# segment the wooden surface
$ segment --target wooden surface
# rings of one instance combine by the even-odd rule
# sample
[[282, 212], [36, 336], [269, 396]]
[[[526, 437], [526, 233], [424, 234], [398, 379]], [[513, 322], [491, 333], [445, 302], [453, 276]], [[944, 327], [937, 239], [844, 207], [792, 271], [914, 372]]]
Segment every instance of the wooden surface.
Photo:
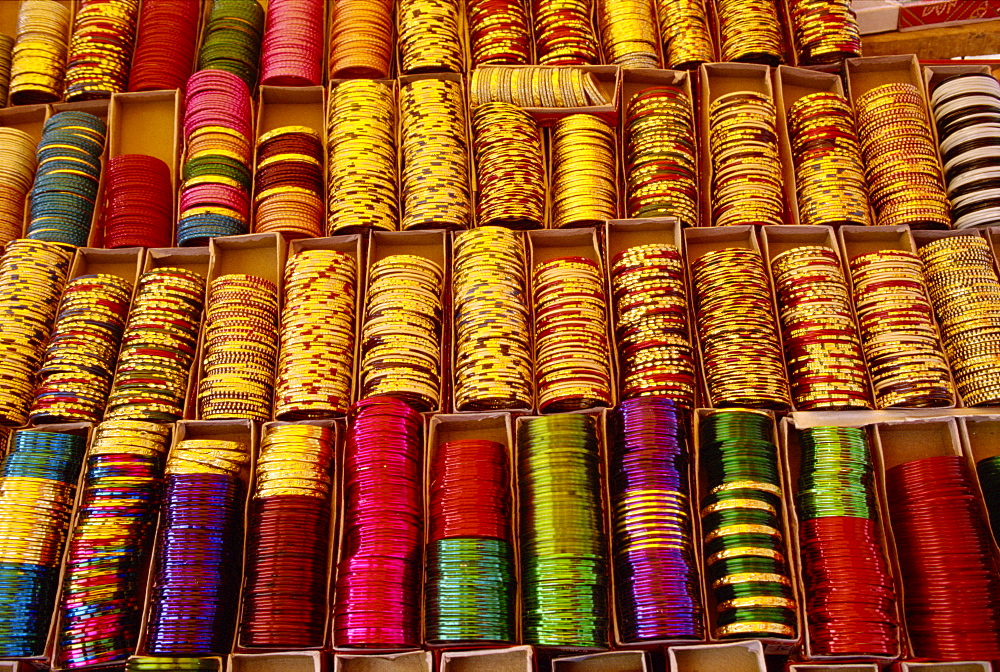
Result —
[[905, 32], [891, 32], [862, 36], [863, 56], [873, 56], [915, 53], [921, 60], [938, 59], [948, 59], [960, 56], [974, 56], [1000, 54], [1000, 18], [984, 22], [948, 27], [919, 29]]

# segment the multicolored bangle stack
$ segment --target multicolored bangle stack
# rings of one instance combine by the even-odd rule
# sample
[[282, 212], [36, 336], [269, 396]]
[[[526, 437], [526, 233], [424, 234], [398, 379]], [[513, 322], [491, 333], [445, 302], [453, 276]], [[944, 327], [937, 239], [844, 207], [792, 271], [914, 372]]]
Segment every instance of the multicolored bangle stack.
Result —
[[81, 275], [66, 284], [53, 330], [49, 338], [44, 360], [37, 376], [38, 384], [29, 418], [35, 424], [59, 422], [100, 422], [112, 384], [133, 290], [132, 283], [114, 274]]
[[552, 217], [551, 228], [557, 228], [600, 225], [604, 221], [615, 218], [617, 213], [617, 184], [616, 137], [614, 128], [598, 117], [584, 114], [574, 114], [559, 119], [552, 129], [552, 173], [551, 182]]
[[592, 0], [533, 0], [532, 13], [537, 57], [536, 62], [541, 65], [561, 66], [584, 65], [596, 65], [600, 63], [600, 50], [595, 30], [592, 24], [593, 8]]
[[657, 20], [654, 0], [598, 0], [598, 21], [605, 58], [608, 63], [631, 69], [652, 68], [660, 68], [659, 41], [657, 34]]
[[167, 460], [165, 484], [148, 617], [145, 649], [149, 654], [161, 656], [199, 656], [224, 654], [232, 649], [233, 624], [240, 587], [239, 576], [232, 568], [240, 568], [244, 534], [243, 525], [245, 486], [241, 476], [250, 462], [250, 447], [239, 441], [187, 439], [179, 442], [171, 450]]
[[783, 61], [782, 50], [782, 31], [775, 0], [715, 0], [721, 40], [721, 56], [723, 61], [734, 61], [758, 63], [776, 67]]
[[71, 522], [76, 487], [86, 445], [86, 438], [75, 434], [46, 432], [34, 430], [19, 430], [13, 434], [9, 451], [0, 460], [0, 657], [43, 656], [59, 587], [59, 577], [64, 545]]
[[185, 94], [184, 132], [186, 143], [180, 198], [180, 209], [176, 237], [178, 246], [205, 245], [211, 237], [248, 233], [250, 227], [253, 147], [252, 142], [252, 103], [249, 90], [238, 76], [222, 70], [201, 70], [190, 77]]
[[60, 630], [56, 656], [61, 667], [72, 668], [123, 661], [136, 651], [146, 585], [140, 580], [153, 543], [170, 426], [144, 422], [110, 421], [98, 425], [86, 459], [86, 474], [76, 522], [70, 537], [60, 607]]
[[206, 280], [197, 273], [179, 268], [166, 267], [148, 271], [140, 277], [124, 335], [112, 389], [108, 399], [105, 419], [132, 420], [172, 423], [183, 416], [190, 374], [198, 344]]
[[532, 63], [532, 44], [529, 28], [527, 11], [523, 0], [466, 0], [466, 14], [469, 27], [470, 45], [473, 73], [482, 65], [526, 65]]
[[253, 204], [255, 232], [281, 232], [287, 239], [303, 237], [318, 237], [322, 235], [325, 210], [324, 195], [324, 161], [322, 141], [315, 129], [299, 126], [284, 126], [265, 133], [257, 140]]
[[793, 0], [788, 5], [793, 37], [799, 63], [804, 66], [834, 63], [847, 59], [861, 56], [862, 48], [861, 38], [856, 14], [848, 0]]
[[400, 64], [399, 69], [401, 74], [414, 74], [428, 72], [446, 72], [461, 73], [466, 69], [460, 36], [459, 4], [453, 0], [400, 0], [397, 9], [398, 40]]
[[705, 3], [701, 0], [656, 0], [656, 11], [663, 50], [664, 64], [667, 69], [692, 69], [703, 63], [716, 61]]

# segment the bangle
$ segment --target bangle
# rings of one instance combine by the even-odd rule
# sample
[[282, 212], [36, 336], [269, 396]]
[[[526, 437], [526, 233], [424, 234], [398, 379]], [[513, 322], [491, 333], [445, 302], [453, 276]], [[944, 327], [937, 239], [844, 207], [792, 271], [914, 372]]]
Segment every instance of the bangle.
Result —
[[782, 35], [775, 0], [715, 0], [721, 38], [721, 55], [723, 61], [734, 61], [756, 63], [772, 66], [776, 66], [782, 63]]
[[639, 91], [629, 100], [622, 123], [625, 136], [624, 158], [626, 198], [625, 204], [628, 217], [634, 218], [677, 216], [683, 226], [698, 226], [698, 194], [697, 153], [694, 138], [694, 123], [690, 98], [681, 88], [672, 86], [657, 86]]
[[591, 21], [593, 9], [591, 0], [533, 0], [533, 22], [538, 65], [566, 66], [577, 65], [595, 65], [600, 63], [600, 52], [595, 31]]
[[400, 73], [405, 74], [414, 74], [426, 72], [448, 72], [461, 73], [465, 69], [459, 33], [459, 14], [458, 3], [453, 0], [400, 0], [397, 12], [399, 31], [398, 41], [400, 58]]
[[69, 44], [69, 52], [65, 77], [65, 97], [67, 101], [106, 99], [112, 95], [126, 90], [133, 53], [136, 26], [139, 10], [139, 0], [80, 0], [76, 13], [72, 35]]
[[863, 155], [871, 202], [878, 225], [909, 225], [915, 229], [947, 229], [951, 222], [942, 172], [937, 153], [928, 130], [930, 125], [919, 90], [915, 86], [904, 83], [879, 85], [858, 97], [854, 104], [857, 112], [858, 135]]
[[389, 77], [393, 54], [393, 2], [389, 0], [340, 0], [333, 4], [330, 30], [329, 69], [330, 79], [364, 78], [375, 79]]
[[[871, 225], [871, 216], [860, 148], [854, 128], [853, 114], [846, 99], [836, 93], [820, 92], [802, 96], [791, 105], [787, 113], [787, 127], [796, 181], [796, 189], [800, 223], [804, 225]], [[838, 198], [830, 198], [834, 192]]]
[[102, 167], [101, 157], [104, 151], [106, 124], [100, 118], [85, 112], [66, 111], [55, 114], [45, 122], [37, 152], [39, 163], [31, 193], [27, 238], [84, 247], [88, 241]]
[[656, 0], [656, 10], [663, 49], [665, 67], [669, 69], [694, 69], [702, 63], [715, 61], [714, 50], [705, 7], [703, 0]]
[[862, 50], [861, 38], [856, 16], [849, 0], [792, 0], [789, 4], [792, 31], [799, 63], [806, 66], [841, 62], [847, 58], [860, 57]]
[[24, 227], [24, 208], [28, 192], [32, 188], [36, 167], [36, 144], [33, 138], [22, 130], [11, 128], [0, 128], [0, 243], [6, 244], [22, 236]]
[[461, 84], [450, 80], [422, 79], [402, 84], [399, 97], [400, 129], [402, 229], [429, 228], [464, 229], [469, 227], [472, 213], [468, 168], [469, 154], [464, 100]]
[[275, 406], [274, 415], [277, 420], [300, 420], [344, 415], [351, 403], [356, 329], [357, 264], [354, 257], [336, 250], [303, 250], [290, 257], [285, 269], [284, 282], [284, 305], [281, 324], [279, 357], [275, 387]]
[[201, 5], [197, 0], [143, 0], [140, 10], [135, 48], [128, 83], [129, 92], [179, 89], [183, 90], [193, 69], [198, 39]]
[[202, 43], [198, 56], [197, 70], [221, 70], [237, 75], [251, 92], [256, 90], [261, 45], [264, 26], [264, 11], [257, 0], [213, 0], [204, 32]]
[[599, 106], [608, 105], [609, 101], [593, 73], [577, 68], [535, 67], [509, 67], [495, 66], [487, 68], [478, 68], [472, 72], [469, 88], [470, 96], [470, 108], [474, 109], [481, 105], [492, 102], [505, 102], [524, 108], [557, 108]]
[[324, 206], [323, 149], [319, 134], [314, 129], [298, 126], [276, 128], [261, 136], [257, 142], [254, 185], [254, 232], [280, 232], [288, 239], [307, 237], [319, 237], [323, 234]]
[[614, 128], [597, 117], [583, 114], [574, 114], [559, 119], [552, 128], [552, 228], [558, 228], [596, 225], [617, 216], [617, 188], [616, 136]]
[[9, 96], [11, 105], [25, 105], [58, 102], [62, 96], [69, 35], [72, 24], [72, 15], [69, 6], [47, 0], [23, 0], [18, 11], [17, 34], [12, 54]]
[[660, 68], [660, 61], [654, 0], [598, 0], [598, 20], [605, 57], [608, 63], [631, 69], [652, 68]]
[[523, 0], [467, 0], [466, 5], [473, 76], [480, 65], [528, 65], [531, 61], [531, 39], [529, 31], [527, 11]]
[[322, 59], [326, 3], [321, 0], [269, 0], [261, 52], [261, 83], [270, 86], [318, 86], [323, 84]]
[[171, 244], [173, 232], [173, 196], [170, 169], [162, 160], [151, 156], [133, 154], [116, 156], [108, 161], [105, 179], [105, 197], [102, 214], [102, 226], [104, 247], [111, 249], [125, 247], [167, 247]]
[[368, 80], [349, 80], [338, 85], [331, 91], [327, 124], [328, 140], [328, 209], [327, 232], [331, 235], [375, 229], [394, 231], [400, 229], [397, 194], [398, 181], [396, 157], [396, 102], [392, 89], [385, 83]]
[[477, 188], [476, 218], [478, 226], [497, 225], [520, 229], [541, 228], [544, 222], [545, 190], [544, 180], [545, 172], [540, 131], [534, 119], [522, 109], [507, 103], [490, 103], [477, 107], [472, 114], [473, 142]]
[[5, 34], [0, 34], [0, 108], [7, 107], [9, 101], [9, 97], [11, 74], [14, 42], [14, 38]]

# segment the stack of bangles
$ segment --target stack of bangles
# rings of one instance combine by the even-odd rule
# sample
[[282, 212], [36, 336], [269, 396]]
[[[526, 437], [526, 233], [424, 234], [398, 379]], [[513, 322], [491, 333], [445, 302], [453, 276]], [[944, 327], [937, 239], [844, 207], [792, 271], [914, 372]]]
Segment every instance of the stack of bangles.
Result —
[[287, 126], [274, 129], [262, 135], [257, 142], [253, 210], [254, 232], [280, 232], [288, 238], [319, 237], [323, 234], [325, 206], [324, 200], [323, 149], [319, 134], [312, 129], [299, 126]]
[[169, 247], [172, 242], [173, 199], [172, 180], [169, 166], [161, 159], [151, 156], [135, 154], [126, 154], [114, 157], [107, 162], [104, 191], [105, 198], [102, 214], [102, 231], [104, 246], [109, 249], [125, 247]]
[[143, 0], [140, 9], [138, 28], [128, 85], [129, 92], [179, 89], [183, 90], [192, 71], [199, 34], [200, 12], [192, 11], [191, 0]]
[[184, 132], [186, 140], [186, 153], [183, 167], [176, 241], [179, 246], [205, 245], [213, 237], [248, 233], [250, 225], [250, 195], [252, 187], [252, 103], [249, 89], [238, 76], [221, 70], [201, 70], [190, 77], [185, 94]]
[[17, 33], [12, 53], [9, 102], [13, 105], [45, 104], [59, 101], [62, 97], [69, 34], [72, 23], [72, 11], [69, 6], [48, 0], [23, 0], [18, 8]]
[[27, 195], [33, 184], [37, 162], [35, 157], [36, 145], [35, 140], [27, 133], [18, 129], [2, 127], [0, 131], [0, 244], [6, 244], [22, 236], [24, 227], [24, 209]]
[[269, 86], [318, 86], [323, 84], [323, 71], [322, 64], [324, 33], [324, 13], [326, 6], [325, 0], [270, 0], [267, 5], [266, 20], [261, 51], [261, 84]]
[[393, 0], [339, 0], [333, 4], [330, 21], [329, 70], [329, 79], [369, 78], [373, 79], [391, 77], [390, 67], [393, 60]]
[[256, 90], [261, 44], [264, 28], [264, 10], [258, 0], [212, 0], [208, 18], [204, 27], [201, 47], [198, 56], [198, 69], [226, 71], [239, 77], [250, 91]]
[[466, 14], [469, 26], [471, 65], [473, 71], [484, 65], [528, 65], [531, 61], [532, 48], [527, 13], [523, 0], [466, 0]]
[[69, 52], [65, 77], [65, 97], [68, 102], [109, 98], [112, 94], [126, 91], [129, 76], [129, 68], [132, 60], [137, 21], [139, 17], [139, 0], [80, 0], [76, 7], [73, 32], [69, 44]]

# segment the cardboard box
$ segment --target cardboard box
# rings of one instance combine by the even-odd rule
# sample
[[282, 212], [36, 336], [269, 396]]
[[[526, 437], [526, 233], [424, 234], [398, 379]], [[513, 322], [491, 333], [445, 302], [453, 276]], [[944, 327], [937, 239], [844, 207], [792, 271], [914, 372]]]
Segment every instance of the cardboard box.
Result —
[[[183, 420], [175, 424], [169, 456], [180, 443], [186, 440], [216, 440], [237, 441], [246, 445], [250, 455], [250, 461], [242, 468], [239, 478], [243, 485], [244, 497], [242, 504], [242, 515], [245, 536], [248, 506], [253, 493], [250, 486], [253, 475], [256, 471], [256, 463], [259, 447], [259, 432], [256, 424], [249, 420]], [[151, 655], [149, 649], [149, 620], [152, 616], [153, 588], [160, 540], [165, 528], [165, 522], [162, 514], [158, 524], [150, 565], [153, 569], [149, 573], [136, 653], [140, 655]], [[236, 620], [238, 604], [234, 603], [228, 606], [232, 609], [231, 630], [227, 639], [231, 640], [225, 651], [212, 652], [217, 655], [229, 655], [236, 645]], [[241, 562], [239, 567], [230, 567], [227, 573], [234, 586], [234, 590], [243, 584], [243, 567]]]
[[[882, 251], [902, 251], [917, 254], [917, 247], [913, 234], [907, 225], [897, 226], [844, 226], [839, 228], [837, 235], [845, 276], [853, 288], [850, 264], [852, 260], [861, 255]], [[954, 379], [949, 365], [949, 377], [952, 387], [952, 395], [950, 404], [938, 408], [953, 408], [960, 403], [955, 387]], [[931, 318], [938, 336], [938, 347], [947, 363], [948, 357], [940, 341], [940, 328], [932, 311]], [[925, 291], [925, 297], [930, 304], [930, 296]], [[919, 411], [931, 409], [906, 409], [912, 411]], [[930, 234], [944, 232], [917, 232]]]
[[324, 653], [317, 651], [295, 651], [258, 654], [235, 653], [230, 655], [228, 659], [228, 672], [323, 672]]
[[[831, 93], [839, 96], [848, 103], [840, 76], [836, 74], [803, 68], [796, 68], [782, 65], [773, 72], [773, 81], [778, 120], [777, 124], [781, 157], [784, 175], [785, 198], [791, 224], [802, 224], [798, 203], [798, 188], [788, 127], [788, 113], [793, 104], [803, 97], [814, 93]], [[873, 221], [874, 215], [869, 209], [869, 214]]]
[[935, 27], [955, 26], [1000, 18], [1000, 0], [897, 0], [899, 6], [898, 29], [904, 31]]
[[1000, 524], [1000, 520], [996, 521], [991, 520], [984, 501], [982, 484], [979, 478], [976, 465], [982, 460], [1000, 455], [1000, 415], [967, 416], [959, 420], [959, 429], [961, 438], [963, 453], [965, 455], [970, 474], [974, 475], [974, 480], [979, 491], [978, 501], [981, 509], [981, 514], [993, 537], [995, 555], [1000, 559], [1000, 551], [996, 547], [1000, 540], [994, 532], [994, 525]]
[[133, 288], [133, 298], [137, 280], [142, 271], [146, 256], [144, 248], [133, 247], [110, 250], [98, 248], [77, 248], [67, 278], [71, 280], [84, 275], [97, 274], [112, 275], [126, 280]]
[[[450, 378], [447, 374], [450, 369], [448, 359], [450, 351], [450, 308], [448, 300], [450, 286], [451, 262], [448, 246], [447, 232], [439, 230], [394, 232], [373, 231], [369, 239], [365, 272], [366, 279], [374, 264], [390, 256], [399, 255], [414, 255], [423, 257], [435, 263], [442, 271], [442, 289], [441, 293], [442, 319], [439, 344], [440, 348], [440, 364], [438, 373], [440, 390], [438, 402], [429, 412], [437, 412], [450, 407]], [[356, 396], [363, 397], [361, 361], [358, 365], [358, 377], [355, 382]], [[364, 331], [365, 316], [362, 312], [359, 316], [360, 333]], [[366, 280], [365, 293], [365, 312], [367, 311], [369, 286]]]
[[533, 672], [534, 668], [533, 652], [530, 646], [516, 646], [511, 648], [461, 651], [446, 651], [441, 653], [438, 672]]
[[649, 659], [649, 654], [643, 651], [612, 651], [602, 653], [556, 658], [552, 660], [552, 672], [649, 672], [652, 668]]
[[[261, 427], [260, 438], [262, 445], [274, 428], [291, 425], [304, 425], [328, 428], [332, 431], [333, 458], [329, 466], [331, 486], [327, 503], [332, 514], [330, 518], [326, 566], [327, 583], [325, 593], [324, 611], [325, 617], [322, 629], [323, 637], [312, 646], [303, 646], [293, 654], [282, 653], [277, 647], [255, 646], [244, 642], [241, 628], [244, 620], [245, 594], [247, 587], [244, 582], [239, 598], [236, 644], [234, 651], [238, 653], [251, 653], [242, 661], [248, 672], [268, 672], [270, 668], [257, 670], [260, 664], [274, 666], [281, 662], [276, 657], [299, 657], [288, 663], [296, 665], [305, 665], [305, 655], [318, 664], [320, 651], [327, 647], [326, 637], [329, 632], [333, 606], [333, 590], [335, 583], [339, 516], [341, 507], [341, 452], [342, 432], [341, 421], [334, 419], [320, 419], [292, 422], [274, 421], [266, 423]], [[251, 499], [257, 490], [259, 473], [255, 470], [251, 478], [249, 489]], [[250, 512], [248, 504], [244, 526], [246, 533], [250, 534]], [[247, 568], [249, 560], [249, 546], [244, 544], [243, 566]], [[286, 668], [274, 667], [276, 672]], [[269, 653], [252, 653], [263, 651]]]
[[817, 665], [802, 663], [804, 664], [793, 664], [788, 667], [788, 672], [880, 672], [880, 667], [876, 664], [823, 664]]
[[626, 130], [627, 114], [630, 102], [635, 95], [644, 90], [656, 86], [673, 86], [681, 88], [688, 97], [692, 137], [690, 139], [694, 148], [695, 170], [695, 204], [699, 219], [693, 222], [683, 222], [684, 226], [697, 226], [708, 214], [700, 211], [702, 204], [700, 193], [702, 189], [701, 181], [697, 179], [701, 174], [699, 164], [703, 158], [699, 154], [698, 147], [694, 140], [694, 130], [698, 123], [698, 117], [695, 112], [695, 95], [694, 95], [696, 72], [668, 70], [638, 69], [623, 69], [620, 89], [620, 100], [616, 103], [621, 112], [621, 121], [619, 125], [619, 187], [619, 211], [622, 217], [629, 217], [628, 204], [628, 195], [625, 183], [627, 172], [626, 160], [628, 141]]
[[[323, 180], [322, 190], [319, 195], [324, 206], [318, 222], [320, 231], [325, 233], [327, 229], [327, 138], [325, 87], [320, 86], [302, 87], [288, 87], [260, 86], [258, 91], [255, 132], [258, 139], [266, 133], [281, 127], [300, 126], [317, 132], [322, 148], [321, 156]], [[252, 231], [257, 232], [256, 209], [256, 200], [251, 200], [252, 220]], [[282, 233], [287, 241], [303, 235]], [[254, 152], [253, 174], [257, 174], [257, 153]], [[253, 187], [253, 199], [257, 197], [255, 180]]]
[[[106, 171], [107, 160], [125, 154], [139, 154], [155, 157], [165, 162], [169, 170], [173, 210], [171, 218], [170, 241], [174, 240], [177, 215], [177, 193], [181, 179], [180, 156], [182, 142], [181, 127], [183, 116], [183, 99], [179, 90], [130, 93], [115, 93], [108, 102], [107, 115], [108, 126], [104, 166]], [[95, 204], [89, 243], [93, 247], [103, 247], [104, 174], [102, 173], [101, 189]]]
[[[207, 318], [209, 302], [211, 298], [211, 284], [220, 276], [234, 274], [248, 274], [268, 281], [274, 284], [277, 290], [278, 306], [278, 321], [276, 325], [275, 338], [277, 342], [283, 293], [283, 278], [286, 255], [286, 243], [279, 233], [263, 233], [212, 238], [209, 245], [210, 263], [206, 286], [206, 299], [203, 323]], [[203, 327], [199, 347], [198, 366], [193, 386], [193, 395], [189, 395], [188, 403], [185, 413], [185, 419], [202, 419], [200, 406], [192, 396], [196, 395], [204, 375], [203, 357], [206, 353], [205, 332]]]
[[[771, 283], [774, 290], [774, 301], [780, 322], [784, 328], [781, 316], [781, 306], [777, 296], [777, 281], [773, 268], [773, 260], [784, 252], [804, 246], [821, 246], [833, 251], [837, 256], [842, 274], [844, 274], [842, 257], [832, 228], [827, 226], [780, 225], [761, 227], [761, 238], [763, 245], [763, 255], [771, 277]], [[872, 401], [874, 394], [866, 370], [864, 388], [869, 409], [874, 406]], [[850, 308], [855, 334], [861, 346], [860, 331], [852, 302]], [[844, 275], [844, 287], [850, 297], [851, 291], [849, 278]], [[861, 362], [865, 363], [863, 351], [861, 349]], [[793, 391], [793, 407], [797, 407]], [[784, 331], [782, 331], [782, 344], [784, 349]]]
[[[761, 255], [762, 263], [767, 271], [767, 262], [762, 253], [754, 227], [749, 225], [739, 226], [690, 228], [684, 231], [684, 252], [687, 274], [690, 279], [690, 299], [692, 319], [692, 333], [697, 352], [697, 369], [700, 373], [702, 390], [701, 399], [705, 408], [712, 407], [711, 396], [705, 372], [703, 345], [698, 335], [696, 317], [696, 289], [692, 270], [694, 262], [709, 252], [730, 248], [754, 250]], [[778, 312], [774, 300], [772, 287], [772, 311], [776, 338], [781, 345], [781, 332], [778, 320]]]
[[[701, 64], [700, 69], [700, 90], [698, 132], [701, 139], [701, 168], [700, 183], [703, 187], [701, 191], [701, 226], [714, 226], [711, 186], [714, 173], [710, 137], [710, 123], [709, 110], [712, 103], [722, 95], [740, 91], [750, 91], [762, 94], [773, 100], [774, 96], [769, 68], [763, 65], [731, 62], [725, 63]], [[788, 203], [783, 203], [783, 223], [790, 224], [795, 223], [791, 218]], [[780, 143], [776, 140], [774, 149], [778, 150]]]
[[752, 640], [743, 642], [672, 647], [668, 649], [669, 665], [669, 672], [718, 672], [722, 670], [729, 672], [766, 672], [764, 650], [760, 641]]
[[[572, 67], [593, 74], [607, 102], [606, 104], [581, 107], [562, 107], [558, 108], [538, 107], [522, 107], [542, 126], [551, 125], [560, 118], [574, 114], [589, 114], [597, 116], [617, 127], [618, 121], [618, 109], [616, 104], [620, 97], [621, 69], [616, 65], [588, 65]], [[469, 77], [468, 92], [469, 110], [470, 116], [476, 107], [471, 102], [476, 99], [472, 94], [475, 84], [475, 75], [478, 71], [482, 77], [488, 76], [489, 71], [496, 68], [521, 69], [529, 68], [541, 70], [567, 69], [561, 66], [517, 65], [484, 65], [473, 70]], [[489, 101], [477, 101], [481, 104]]]
[[[534, 276], [536, 268], [541, 264], [552, 259], [567, 257], [582, 257], [597, 263], [601, 278], [602, 290], [606, 287], [606, 270], [603, 265], [603, 259], [596, 228], [581, 228], [579, 229], [553, 229], [528, 232], [529, 296], [534, 296]], [[607, 364], [610, 381], [609, 389], [611, 397], [610, 407], [617, 405], [617, 373], [614, 367], [614, 360], [609, 351]], [[605, 333], [610, 352], [614, 341], [606, 302], [605, 315]], [[535, 379], [539, 377], [536, 364]], [[536, 352], [538, 346], [537, 341], [534, 345]], [[536, 394], [540, 393], [536, 386]], [[538, 402], [540, 408], [541, 398]]]
[[[357, 401], [357, 392], [355, 384], [358, 375], [359, 357], [360, 325], [363, 315], [366, 276], [365, 272], [364, 237], [359, 234], [319, 238], [294, 240], [289, 243], [286, 265], [297, 254], [311, 250], [332, 250], [346, 254], [354, 258], [356, 270], [354, 285], [355, 303], [353, 320], [354, 324], [354, 350], [351, 365], [350, 381], [352, 393], [350, 401]], [[280, 418], [275, 415], [275, 420], [282, 420], [287, 418]], [[284, 302], [284, 289], [281, 296]]]
[[433, 653], [426, 651], [414, 651], [405, 653], [375, 655], [351, 654], [337, 653], [334, 658], [334, 672], [433, 672]]
[[990, 672], [992, 668], [990, 662], [984, 661], [954, 662], [919, 662], [903, 661], [894, 666], [898, 668], [898, 672]]
[[[708, 481], [706, 472], [701, 462], [701, 449], [700, 428], [706, 417], [719, 411], [708, 409], [698, 409], [694, 415], [691, 461], [694, 469], [692, 498], [699, 506], [708, 492]], [[763, 647], [761, 652], [771, 655], [787, 655], [799, 644], [803, 632], [802, 609], [797, 609], [796, 633], [795, 637], [778, 637], [756, 638], [751, 643], [756, 643]], [[708, 641], [714, 644], [720, 641], [714, 634], [718, 620], [717, 602], [707, 572], [701, 571], [708, 623]], [[781, 517], [785, 558], [792, 558], [790, 517], [787, 512], [794, 506], [786, 487], [782, 496], [782, 502], [785, 512]], [[803, 604], [799, 588], [800, 580], [795, 563], [789, 562], [786, 567], [794, 598], [799, 605]], [[704, 537], [700, 515], [695, 518], [693, 532], [696, 538], [695, 548], [697, 556], [703, 558], [705, 554], [703, 541]], [[778, 430], [774, 415], [771, 411], [746, 410], [742, 412], [759, 414], [768, 417], [772, 426], [772, 442], [779, 447]], [[692, 670], [706, 670], [727, 669], [722, 660], [713, 658], [718, 666], [693, 667]], [[779, 456], [776, 466], [781, 484], [785, 482], [785, 469]], [[670, 652], [680, 649], [699, 651], [705, 648], [697, 646], [671, 647]], [[674, 659], [671, 653], [671, 670], [681, 672], [688, 667], [674, 668]], [[718, 652], [725, 652], [721, 645]], [[740, 409], [725, 409], [736, 411]]]
[[[25, 132], [33, 138], [36, 144], [40, 141], [44, 122], [51, 116], [52, 110], [51, 105], [39, 104], [4, 108], [0, 110], [0, 127], [14, 128]], [[0, 2], [0, 9], [13, 3]]]
[[[523, 658], [523, 652], [504, 659], [498, 654], [492, 658], [468, 662], [464, 658], [484, 656], [493, 649], [490, 645], [479, 642], [468, 644], [432, 642], [428, 640], [426, 613], [427, 587], [427, 560], [426, 551], [430, 546], [430, 486], [434, 461], [438, 449], [442, 443], [458, 440], [488, 440], [503, 444], [507, 451], [508, 483], [511, 506], [511, 533], [516, 591], [512, 612], [514, 637], [511, 642], [495, 644], [499, 647], [506, 647], [522, 639], [520, 615], [522, 611], [520, 585], [521, 585], [518, 516], [518, 492], [516, 483], [517, 463], [515, 457], [515, 444], [514, 423], [511, 414], [504, 412], [482, 412], [484, 413], [436, 414], [430, 417], [423, 469], [424, 545], [425, 549], [422, 602], [424, 612], [421, 622], [421, 639], [427, 648], [439, 648], [460, 649], [475, 647], [483, 650], [461, 653], [450, 652], [442, 655], [455, 657], [452, 667], [457, 672], [474, 670], [474, 664], [484, 665], [489, 661], [502, 661], [509, 666], [511, 661]], [[527, 650], [527, 661], [531, 662], [531, 647], [519, 647]], [[515, 649], [504, 648], [499, 651], [515, 651]]]
[[[804, 428], [799, 428], [791, 417], [785, 417], [780, 424], [781, 443], [779, 452], [783, 463], [786, 516], [791, 531], [790, 546], [793, 552], [789, 559], [795, 564], [795, 572], [798, 577], [798, 593], [800, 597], [800, 608], [803, 644], [801, 653], [807, 660], [830, 661], [845, 661], [874, 660], [883, 665], [899, 658], [903, 652], [901, 643], [905, 636], [900, 627], [898, 634], [900, 642], [892, 656], [830, 656], [817, 654], [812, 649], [808, 616], [808, 588], [806, 584], [800, 545], [800, 522], [797, 505], [802, 464], [801, 433]], [[885, 529], [886, 519], [882, 516], [874, 523], [880, 536], [880, 543], [886, 562], [890, 563], [891, 554]], [[897, 599], [893, 615], [897, 623], [903, 622], [900, 605]], [[892, 580], [898, 592], [898, 574], [890, 574]], [[828, 426], [840, 426], [836, 418], [831, 418]], [[872, 421], [871, 414], [867, 414]]]
[[[607, 444], [605, 430], [606, 422], [605, 418], [607, 411], [603, 409], [590, 409], [583, 411], [572, 411], [563, 415], [586, 415], [594, 418], [596, 435], [598, 446], [598, 466], [600, 486], [601, 491], [598, 495], [598, 501], [603, 510], [608, 503], [606, 466]], [[547, 646], [535, 645], [534, 649], [540, 655], [550, 655], [557, 652], [569, 652], [590, 653], [602, 650], [607, 646], [592, 647], [574, 646]], [[611, 571], [610, 516], [607, 511], [602, 511], [604, 543], [608, 570]], [[516, 519], [520, 538], [524, 535], [520, 530], [520, 517], [521, 499], [528, 494], [521, 492], [519, 472], [516, 475], [518, 498], [515, 502], [515, 508], [518, 512]], [[545, 416], [521, 416], [514, 419], [515, 439], [519, 436], [525, 423]], [[519, 641], [525, 642], [526, 635], [523, 630], [524, 614], [523, 599], [518, 599]], [[607, 588], [608, 620], [610, 624], [614, 610], [610, 573]], [[513, 445], [515, 467], [520, 464], [518, 440]], [[525, 588], [519, 576], [519, 591], [523, 597]], [[607, 642], [612, 641], [608, 635]]]
[[855, 12], [859, 29], [861, 35], [865, 35], [897, 30], [899, 15], [899, 6], [897, 0], [852, 0], [852, 8]]

